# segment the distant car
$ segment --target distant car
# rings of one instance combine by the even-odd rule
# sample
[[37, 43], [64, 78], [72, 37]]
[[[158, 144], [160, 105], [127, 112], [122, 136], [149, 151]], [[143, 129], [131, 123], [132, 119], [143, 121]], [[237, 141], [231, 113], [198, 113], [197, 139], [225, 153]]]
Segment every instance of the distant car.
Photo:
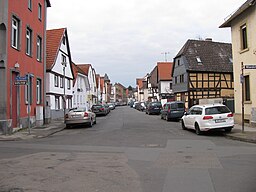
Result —
[[152, 102], [148, 103], [147, 107], [146, 105], [145, 113], [150, 115], [151, 114], [157, 114], [159, 115], [162, 109], [162, 105], [161, 102]]
[[73, 108], [75, 109], [71, 109], [65, 116], [65, 123], [67, 128], [68, 128], [74, 125], [79, 125], [86, 124], [90, 127], [92, 127], [94, 123], [95, 125], [96, 123], [96, 114], [86, 108]]
[[108, 103], [108, 105], [110, 109], [110, 110], [114, 110], [115, 108], [115, 104], [113, 103]]
[[110, 113], [110, 108], [108, 104], [103, 104], [104, 108], [105, 107], [107, 114]]
[[183, 129], [193, 129], [197, 132], [195, 133], [199, 135], [204, 131], [207, 131], [215, 129], [221, 129], [226, 131], [224, 132], [231, 132], [231, 131], [234, 126], [234, 118], [232, 113], [229, 108], [222, 104], [208, 104], [206, 105], [196, 105], [190, 108], [188, 112], [184, 114], [182, 118], [181, 123]]
[[93, 105], [91, 109], [92, 109], [92, 113], [93, 111], [97, 116], [100, 115], [107, 115], [108, 113], [108, 112], [104, 105], [99, 104], [97, 105]]
[[135, 107], [137, 110], [141, 111], [145, 111], [146, 107], [146, 103], [144, 102], [140, 102], [136, 104]]
[[182, 117], [184, 114], [185, 110], [185, 106], [184, 102], [180, 101], [175, 101], [171, 102], [167, 102], [166, 105], [165, 103], [162, 110], [161, 111], [161, 119], [164, 119], [168, 121], [171, 120], [176, 120], [182, 118]]

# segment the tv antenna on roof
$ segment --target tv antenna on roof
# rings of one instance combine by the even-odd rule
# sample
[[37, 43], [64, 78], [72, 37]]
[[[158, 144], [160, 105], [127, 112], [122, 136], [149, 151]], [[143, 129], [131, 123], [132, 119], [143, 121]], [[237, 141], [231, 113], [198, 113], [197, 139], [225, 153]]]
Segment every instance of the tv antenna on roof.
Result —
[[160, 54], [164, 54], [165, 56], [165, 62], [167, 62], [167, 54], [170, 54], [170, 52], [164, 52]]

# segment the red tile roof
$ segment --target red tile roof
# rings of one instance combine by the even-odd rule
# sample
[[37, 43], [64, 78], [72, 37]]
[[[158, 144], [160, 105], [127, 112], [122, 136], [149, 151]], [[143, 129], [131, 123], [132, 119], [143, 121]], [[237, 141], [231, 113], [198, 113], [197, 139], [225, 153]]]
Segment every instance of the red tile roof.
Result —
[[91, 64], [77, 64], [79, 68], [83, 70], [86, 75], [88, 75], [89, 69], [91, 66]]
[[64, 34], [66, 30], [66, 28], [59, 28], [61, 29], [57, 29], [47, 30], [46, 33], [46, 66], [47, 70], [51, 70], [53, 66], [55, 63], [61, 42]]
[[142, 89], [143, 85], [143, 80], [145, 79], [136, 79], [136, 84], [138, 85], [139, 89]]
[[99, 84], [100, 76], [99, 74], [96, 74], [96, 87], [99, 88]]
[[157, 62], [158, 72], [158, 79], [161, 80], [172, 80], [172, 75], [171, 77], [172, 71], [172, 67], [173, 63], [171, 62]]
[[100, 77], [100, 88], [101, 92], [103, 92], [104, 84], [104, 77]]
[[77, 66], [77, 65], [72, 62], [72, 69], [74, 74], [74, 78], [73, 85], [75, 84], [77, 77], [78, 73], [80, 73], [84, 75], [86, 75], [84, 71]]

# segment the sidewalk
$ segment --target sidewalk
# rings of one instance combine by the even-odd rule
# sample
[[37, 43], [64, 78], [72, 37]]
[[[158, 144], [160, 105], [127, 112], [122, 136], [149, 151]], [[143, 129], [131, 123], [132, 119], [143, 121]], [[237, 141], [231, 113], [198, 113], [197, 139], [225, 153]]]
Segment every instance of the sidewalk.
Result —
[[235, 124], [235, 126], [230, 133], [226, 134], [226, 137], [232, 139], [246, 142], [255, 143], [256, 145], [256, 128], [248, 127], [249, 126], [244, 126], [244, 132], [242, 132], [242, 126], [237, 124]]
[[62, 131], [65, 127], [65, 125], [63, 119], [59, 119], [61, 120], [51, 120], [53, 121], [49, 124], [48, 124], [38, 127], [31, 128], [30, 134], [29, 135], [28, 129], [23, 129], [13, 133], [12, 135], [1, 135], [0, 133], [0, 141], [12, 141], [29, 139], [36, 138], [42, 138], [47, 137], [55, 133]]

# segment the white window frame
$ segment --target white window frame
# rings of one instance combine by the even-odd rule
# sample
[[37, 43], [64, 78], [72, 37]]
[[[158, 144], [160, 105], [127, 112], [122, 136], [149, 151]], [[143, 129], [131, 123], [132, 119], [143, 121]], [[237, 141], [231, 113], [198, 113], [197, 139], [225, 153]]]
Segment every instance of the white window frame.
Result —
[[28, 9], [31, 10], [32, 10], [32, 0], [28, 0]]
[[42, 60], [42, 38], [39, 36], [37, 36], [37, 61], [41, 62]]
[[70, 90], [71, 88], [71, 80], [69, 78], [67, 81], [67, 89]]
[[36, 86], [36, 102], [37, 104], [41, 104], [42, 100], [42, 80], [41, 79], [37, 79]]
[[20, 22], [16, 17], [12, 17], [12, 29], [11, 40], [11, 44], [13, 48], [18, 49], [19, 47], [19, 34], [20, 34], [19, 32]]
[[54, 77], [54, 83], [55, 87], [59, 87], [59, 80], [58, 75], [55, 74]]
[[27, 26], [26, 33], [26, 54], [30, 56], [32, 55], [32, 30], [28, 27]]
[[63, 88], [64, 82], [63, 84], [64, 81], [64, 77], [60, 77], [60, 88]]
[[41, 22], [42, 18], [42, 6], [39, 2], [38, 7], [38, 18]]
[[60, 101], [59, 96], [55, 96], [55, 110], [60, 110]]

